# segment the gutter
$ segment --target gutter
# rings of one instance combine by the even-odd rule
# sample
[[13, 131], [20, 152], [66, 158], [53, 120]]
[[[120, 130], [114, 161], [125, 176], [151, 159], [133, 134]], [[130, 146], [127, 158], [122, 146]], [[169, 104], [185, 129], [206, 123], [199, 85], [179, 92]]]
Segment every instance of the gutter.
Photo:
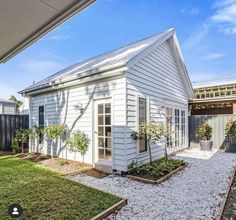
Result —
[[[79, 85], [93, 81], [106, 78], [115, 76], [122, 75], [126, 69], [126, 63], [122, 62], [123, 63], [119, 63], [119, 65], [116, 64], [111, 66], [107, 66], [103, 68], [100, 69], [99, 72], [94, 72], [93, 74], [87, 75], [85, 74], [91, 72], [91, 71], [84, 72], [85, 75], [78, 78], [75, 78], [63, 81], [60, 81], [57, 83], [46, 84], [40, 87], [33, 88], [28, 90], [24, 90], [17, 92], [24, 96], [29, 96], [43, 93], [47, 92], [61, 89], [77, 85]], [[121, 72], [118, 75], [117, 72]]]

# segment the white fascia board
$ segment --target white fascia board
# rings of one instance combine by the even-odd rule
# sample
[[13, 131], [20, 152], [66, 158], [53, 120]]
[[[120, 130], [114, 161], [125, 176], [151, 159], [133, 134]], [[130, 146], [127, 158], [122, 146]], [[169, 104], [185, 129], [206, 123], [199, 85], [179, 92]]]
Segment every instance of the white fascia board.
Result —
[[155, 48], [162, 44], [164, 42], [172, 36], [173, 36], [174, 32], [174, 29], [170, 29], [164, 34], [163, 35], [160, 39], [156, 41], [152, 44], [146, 48], [138, 54], [132, 58], [127, 62], [127, 67], [130, 68], [140, 60], [143, 58], [151, 51]]
[[108, 79], [112, 77], [115, 77], [120, 75], [124, 75], [126, 70], [126, 66], [122, 66], [124, 67], [117, 68], [113, 70], [110, 70], [106, 72], [97, 73], [86, 77], [75, 80], [62, 83], [35, 90], [36, 91], [24, 92], [18, 92], [24, 96], [29, 97], [35, 95], [49, 92], [66, 88], [84, 84], [87, 83], [96, 82], [97, 80]]
[[177, 38], [175, 31], [172, 37], [173, 41], [172, 48], [174, 49], [174, 53], [177, 63], [177, 65], [179, 68], [180, 73], [182, 76], [183, 81], [188, 93], [189, 99], [189, 100], [193, 98], [194, 96], [194, 94], [192, 84], [190, 79], [189, 76], [184, 60], [182, 52], [179, 44]]

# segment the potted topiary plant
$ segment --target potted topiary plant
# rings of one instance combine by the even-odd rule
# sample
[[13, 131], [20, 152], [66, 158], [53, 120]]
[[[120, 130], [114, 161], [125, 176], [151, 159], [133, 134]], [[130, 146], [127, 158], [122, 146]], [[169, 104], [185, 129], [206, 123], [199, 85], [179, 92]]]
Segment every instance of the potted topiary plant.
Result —
[[226, 124], [225, 129], [225, 134], [228, 140], [226, 143], [226, 149], [228, 152], [232, 152], [236, 153], [236, 144], [235, 140], [236, 130], [235, 120], [231, 119], [229, 119]]
[[209, 125], [207, 120], [204, 120], [198, 127], [197, 131], [199, 136], [200, 136], [200, 144], [201, 150], [203, 150], [207, 151], [211, 150], [213, 145], [213, 141], [209, 140], [211, 139], [212, 131], [212, 127]]

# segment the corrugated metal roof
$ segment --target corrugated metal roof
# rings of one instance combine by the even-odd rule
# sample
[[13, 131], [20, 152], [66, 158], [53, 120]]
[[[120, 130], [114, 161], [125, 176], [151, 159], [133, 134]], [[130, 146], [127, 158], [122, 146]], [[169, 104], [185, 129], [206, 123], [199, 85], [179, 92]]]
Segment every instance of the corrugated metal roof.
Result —
[[131, 59], [137, 55], [142, 51], [153, 44], [166, 34], [174, 29], [169, 29], [169, 30], [137, 42], [133, 43], [112, 51], [103, 54], [86, 60], [73, 65], [46, 78], [27, 88], [19, 92], [20, 94], [27, 92], [42, 88], [46, 86], [53, 85], [56, 83], [58, 83], [74, 79], [78, 79], [89, 75], [98, 72], [102, 68], [107, 66], [111, 66], [117, 64], [125, 64]]

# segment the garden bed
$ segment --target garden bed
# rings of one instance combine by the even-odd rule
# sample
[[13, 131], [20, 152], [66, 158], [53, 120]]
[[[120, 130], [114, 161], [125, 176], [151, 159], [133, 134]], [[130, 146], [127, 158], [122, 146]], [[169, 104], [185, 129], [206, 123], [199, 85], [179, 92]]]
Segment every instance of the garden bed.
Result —
[[30, 153], [28, 154], [21, 154], [17, 155], [17, 157], [23, 159], [28, 160], [32, 162], [34, 162], [46, 168], [59, 173], [62, 175], [72, 175], [80, 173], [89, 169], [92, 169], [92, 166], [88, 164], [82, 163], [77, 161], [67, 160], [59, 158], [51, 158], [51, 156], [45, 155], [38, 153]]
[[135, 164], [132, 164], [129, 172], [128, 177], [134, 180], [139, 181], [145, 183], [154, 184], [158, 184], [164, 181], [169, 178], [176, 173], [183, 169], [187, 164], [187, 163], [182, 160], [172, 159], [168, 159], [167, 161], [163, 158], [161, 159], [153, 162], [152, 165], [148, 163], [149, 164], [144, 164], [139, 166]]
[[232, 180], [229, 187], [230, 187], [228, 193], [225, 198], [226, 199], [223, 204], [223, 208], [222, 213], [223, 211], [221, 218], [222, 220], [231, 219], [236, 219], [236, 172], [234, 172], [234, 177], [233, 175]]

